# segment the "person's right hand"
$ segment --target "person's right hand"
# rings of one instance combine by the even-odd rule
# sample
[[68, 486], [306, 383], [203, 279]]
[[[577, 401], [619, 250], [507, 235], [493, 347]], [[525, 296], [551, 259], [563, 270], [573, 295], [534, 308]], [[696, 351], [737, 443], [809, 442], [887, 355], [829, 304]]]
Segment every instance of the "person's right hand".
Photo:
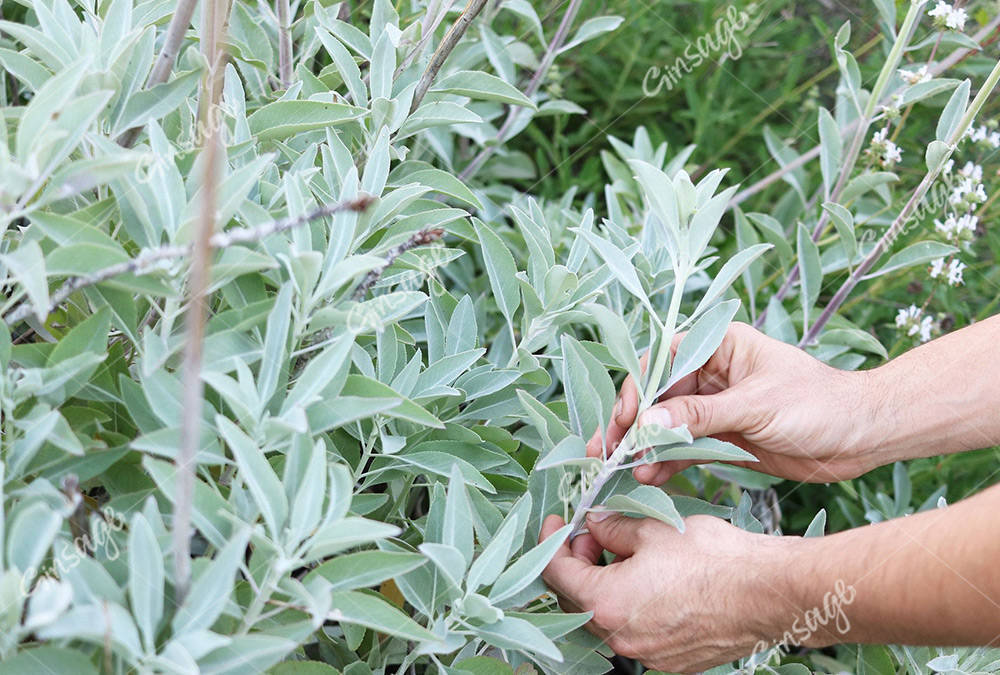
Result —
[[[829, 482], [854, 478], [893, 459], [876, 457], [878, 393], [873, 391], [871, 373], [843, 371], [827, 366], [794, 346], [772, 339], [746, 324], [733, 323], [719, 348], [704, 366], [670, 388], [658, 402], [643, 413], [638, 423], [675, 427], [685, 423], [694, 437], [712, 436], [735, 444], [755, 455], [760, 462], [738, 464], [784, 478], [812, 482]], [[606, 437], [609, 454], [636, 420], [639, 399], [634, 381], [625, 379]], [[639, 482], [658, 485], [696, 461], [670, 461], [635, 467], [634, 474]], [[588, 455], [598, 457], [603, 453], [599, 430], [588, 444]], [[674, 339], [674, 350], [683, 338], [683, 334]]]

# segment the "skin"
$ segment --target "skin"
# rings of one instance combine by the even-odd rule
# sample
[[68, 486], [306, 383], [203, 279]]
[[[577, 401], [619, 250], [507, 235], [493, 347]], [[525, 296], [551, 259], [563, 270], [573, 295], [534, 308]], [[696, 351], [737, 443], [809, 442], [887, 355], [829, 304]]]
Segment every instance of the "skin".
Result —
[[[542, 575], [567, 610], [594, 612], [588, 627], [619, 654], [640, 660], [646, 667], [675, 672], [697, 672], [779, 644], [819, 647], [845, 642], [1000, 646], [1000, 577], [995, 568], [1000, 549], [1000, 484], [947, 507], [819, 538], [755, 535], [709, 515], [686, 518], [684, 534], [657, 520], [631, 518], [598, 509], [588, 514], [588, 532], [563, 545]], [[928, 343], [872, 371], [845, 372], [826, 366], [795, 347], [774, 340], [743, 324], [733, 325], [719, 349], [702, 369], [679, 383], [639, 419], [639, 424], [687, 425], [695, 437], [710, 435], [738, 444], [761, 459], [751, 467], [785, 478], [809, 482], [828, 482], [856, 477], [876, 467], [903, 459], [933, 456], [1000, 444], [1000, 362], [989, 358], [1000, 338], [1000, 317], [995, 317]], [[594, 437], [587, 449], [594, 457], [612, 449], [634, 422], [638, 406], [634, 384], [626, 381], [606, 438]], [[692, 463], [671, 462], [635, 468], [637, 480], [658, 485]], [[540, 536], [543, 540], [564, 524], [558, 516], [547, 517]], [[614, 554], [613, 563], [601, 565], [604, 551]]]

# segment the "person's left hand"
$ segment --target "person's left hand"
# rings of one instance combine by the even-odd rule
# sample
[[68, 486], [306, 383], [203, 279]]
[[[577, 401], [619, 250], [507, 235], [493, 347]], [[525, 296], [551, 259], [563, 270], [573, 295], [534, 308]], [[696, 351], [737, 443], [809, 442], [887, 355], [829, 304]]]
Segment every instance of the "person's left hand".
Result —
[[[637, 519], [610, 512], [595, 511], [588, 514], [587, 526], [590, 532], [563, 544], [543, 573], [543, 579], [558, 596], [564, 611], [594, 612], [587, 628], [606, 642], [619, 655], [638, 659], [645, 667], [673, 672], [696, 672], [749, 655], [760, 641], [769, 639], [770, 616], [783, 604], [770, 586], [766, 571], [780, 569], [779, 538], [749, 533], [713, 516], [693, 516], [685, 519], [685, 533], [655, 519]], [[564, 525], [560, 516], [548, 516], [542, 525], [541, 541]], [[604, 549], [618, 556], [613, 563], [603, 566], [597, 563]]]

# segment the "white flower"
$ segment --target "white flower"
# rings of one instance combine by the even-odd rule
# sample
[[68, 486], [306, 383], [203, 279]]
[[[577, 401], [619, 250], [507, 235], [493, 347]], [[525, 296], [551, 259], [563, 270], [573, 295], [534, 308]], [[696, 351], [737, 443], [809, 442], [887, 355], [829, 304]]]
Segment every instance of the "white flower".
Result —
[[945, 258], [939, 258], [931, 261], [931, 267], [929, 271], [929, 276], [932, 278], [936, 278], [940, 276], [943, 272], [945, 264]]
[[987, 142], [994, 148], [1000, 148], [1000, 132], [993, 132], [988, 136]]
[[937, 19], [947, 19], [953, 10], [952, 6], [947, 1], [939, 0], [936, 6], [927, 14], [931, 17]]
[[983, 170], [981, 166], [969, 161], [958, 172], [962, 177], [971, 179], [976, 182], [982, 182]]
[[932, 317], [926, 315], [921, 322], [919, 328], [919, 337], [921, 342], [928, 342], [931, 338], [931, 332], [933, 325]]
[[952, 10], [946, 20], [947, 27], [957, 31], [963, 31], [968, 17], [966, 10], [963, 8], [952, 9]]
[[896, 163], [901, 161], [901, 148], [888, 139], [889, 128], [885, 127], [873, 134], [869, 150], [870, 155], [875, 156], [880, 164], [885, 168], [890, 168]]
[[913, 85], [929, 80], [931, 77], [927, 66], [925, 65], [914, 71], [899, 69], [897, 72], [906, 84]]
[[895, 319], [895, 324], [898, 328], [906, 330], [906, 334], [911, 337], [919, 335], [920, 342], [927, 342], [930, 338], [934, 322], [932, 316], [923, 316], [923, 309], [911, 304], [908, 308], [899, 310]]
[[963, 31], [968, 17], [966, 10], [959, 8], [955, 8], [947, 2], [939, 0], [934, 8], [928, 14], [934, 19], [934, 23], [938, 28], [942, 28], [946, 27], [958, 31]]
[[950, 174], [953, 169], [954, 165], [954, 159], [949, 159], [944, 166], [942, 170], [942, 174]]
[[948, 284], [954, 286], [961, 285], [963, 282], [963, 271], [967, 266], [956, 259], [951, 261], [948, 271]]

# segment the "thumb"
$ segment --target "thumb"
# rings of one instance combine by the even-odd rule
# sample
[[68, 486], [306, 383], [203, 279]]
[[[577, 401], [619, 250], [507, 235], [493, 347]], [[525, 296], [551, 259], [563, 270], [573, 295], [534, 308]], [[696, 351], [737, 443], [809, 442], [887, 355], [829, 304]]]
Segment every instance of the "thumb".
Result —
[[686, 424], [688, 429], [695, 438], [732, 432], [738, 433], [743, 432], [748, 418], [747, 409], [748, 403], [745, 399], [733, 395], [731, 389], [716, 394], [679, 396], [668, 399], [646, 410], [639, 419], [639, 425], [652, 424], [661, 425], [669, 428]]
[[639, 527], [643, 519], [629, 517], [611, 511], [595, 510], [587, 513], [587, 526], [589, 533], [598, 544], [606, 550], [617, 555], [627, 557], [635, 553], [639, 545]]

